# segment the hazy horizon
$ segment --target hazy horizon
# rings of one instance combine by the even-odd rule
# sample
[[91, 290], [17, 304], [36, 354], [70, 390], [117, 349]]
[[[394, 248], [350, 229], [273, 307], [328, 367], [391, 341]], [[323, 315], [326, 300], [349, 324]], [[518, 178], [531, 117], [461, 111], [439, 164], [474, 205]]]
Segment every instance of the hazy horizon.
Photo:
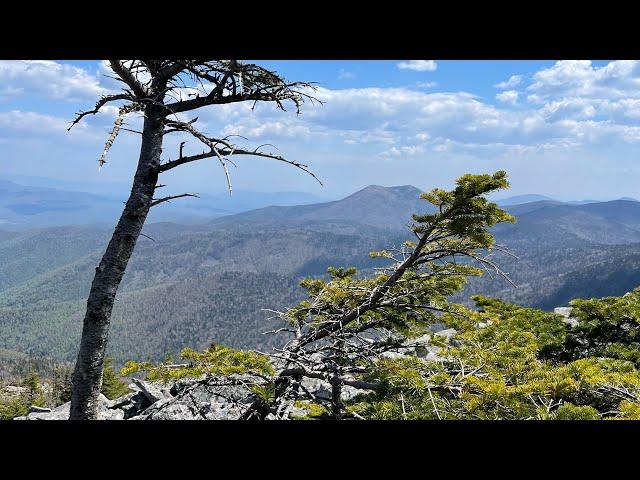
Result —
[[[117, 187], [117, 197], [128, 194], [130, 186], [125, 183], [75, 182], [56, 178], [24, 175], [5, 175], [0, 173], [0, 181], [8, 181], [20, 185], [31, 187], [53, 188], [67, 191], [82, 192], [96, 195], [111, 196], [115, 193], [112, 188]], [[489, 195], [490, 200], [497, 201], [536, 196], [547, 197], [553, 200], [564, 202], [591, 200], [602, 202], [624, 199], [638, 200], [637, 198], [625, 195], [606, 197], [587, 194], [583, 197], [575, 197], [564, 195], [544, 194], [534, 191], [515, 194], [510, 189]], [[251, 189], [245, 190], [238, 190], [234, 189], [232, 198], [237, 198], [241, 199], [243, 194], [253, 193], [258, 194], [303, 194], [317, 198], [318, 202], [338, 200], [372, 186], [379, 186], [387, 188], [410, 186], [426, 191], [418, 185], [408, 184], [399, 185], [370, 184], [354, 189], [343, 194], [330, 196], [326, 195], [298, 190], [291, 190], [269, 191]], [[229, 194], [228, 190], [221, 189], [217, 191], [209, 191], [203, 195], [207, 196], [225, 196]]]

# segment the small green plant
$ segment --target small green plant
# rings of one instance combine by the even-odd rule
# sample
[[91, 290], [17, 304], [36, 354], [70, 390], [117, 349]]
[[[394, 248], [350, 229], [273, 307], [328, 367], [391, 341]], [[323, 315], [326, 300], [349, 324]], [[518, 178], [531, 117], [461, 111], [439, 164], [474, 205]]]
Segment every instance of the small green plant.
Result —
[[110, 358], [106, 358], [104, 366], [102, 387], [101, 388], [101, 393], [105, 395], [109, 399], [113, 399], [118, 398], [130, 392], [126, 382], [123, 381], [113, 367], [113, 360]]
[[165, 382], [187, 377], [199, 377], [207, 374], [214, 375], [225, 375], [249, 373], [268, 376], [273, 375], [275, 372], [267, 356], [254, 352], [238, 350], [213, 343], [209, 348], [201, 352], [188, 348], [183, 349], [180, 357], [188, 362], [181, 365], [154, 364], [146, 362], [140, 363], [131, 360], [125, 364], [121, 371], [121, 375], [125, 376], [138, 372], [145, 372], [147, 380]]

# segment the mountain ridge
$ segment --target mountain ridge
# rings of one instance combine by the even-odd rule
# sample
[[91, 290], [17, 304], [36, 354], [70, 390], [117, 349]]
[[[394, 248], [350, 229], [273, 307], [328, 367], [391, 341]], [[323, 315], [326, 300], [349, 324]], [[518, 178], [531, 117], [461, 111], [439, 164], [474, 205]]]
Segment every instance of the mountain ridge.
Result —
[[[261, 333], [271, 325], [260, 309], [291, 305], [302, 294], [296, 283], [302, 277], [324, 275], [328, 266], [354, 266], [369, 273], [381, 260], [370, 258], [367, 252], [397, 246], [412, 236], [406, 228], [412, 213], [428, 211], [430, 203], [419, 198], [420, 190], [411, 186], [387, 187], [372, 185], [339, 200], [308, 205], [269, 207], [220, 218], [206, 224], [188, 225], [161, 221], [146, 225], [139, 241], [122, 284], [114, 310], [114, 335], [110, 350], [119, 362], [132, 358], [156, 359], [186, 346], [198, 346], [211, 339], [239, 348], [257, 348], [266, 340]], [[504, 207], [518, 216], [516, 224], [499, 224], [492, 229], [498, 243], [507, 246], [519, 259], [496, 253], [496, 259], [519, 287], [514, 289], [500, 278], [485, 277], [471, 280], [458, 299], [467, 303], [471, 294], [493, 295], [525, 305], [550, 308], [571, 298], [574, 293], [625, 294], [640, 268], [640, 202], [621, 200], [581, 205], [542, 201]], [[93, 270], [109, 238], [113, 227], [74, 226], [38, 228], [19, 232], [0, 232], [0, 344], [0, 348], [73, 360]], [[161, 325], [166, 326], [167, 340], [160, 342], [151, 338]]]

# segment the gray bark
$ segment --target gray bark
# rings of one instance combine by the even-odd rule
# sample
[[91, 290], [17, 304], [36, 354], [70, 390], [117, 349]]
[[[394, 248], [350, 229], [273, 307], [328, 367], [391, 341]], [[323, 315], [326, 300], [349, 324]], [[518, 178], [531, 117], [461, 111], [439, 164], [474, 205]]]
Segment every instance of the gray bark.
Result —
[[125, 207], [95, 274], [88, 299], [80, 346], [73, 377], [70, 419], [96, 419], [102, 380], [103, 365], [112, 310], [117, 291], [152, 204], [154, 193], [158, 178], [163, 136], [163, 117], [158, 108], [153, 106], [146, 108], [140, 155], [130, 195]]
[[342, 380], [337, 372], [335, 372], [331, 379], [330, 383], [332, 388], [331, 393], [331, 406], [332, 414], [335, 419], [340, 419], [343, 408], [344, 407], [341, 400], [342, 384]]

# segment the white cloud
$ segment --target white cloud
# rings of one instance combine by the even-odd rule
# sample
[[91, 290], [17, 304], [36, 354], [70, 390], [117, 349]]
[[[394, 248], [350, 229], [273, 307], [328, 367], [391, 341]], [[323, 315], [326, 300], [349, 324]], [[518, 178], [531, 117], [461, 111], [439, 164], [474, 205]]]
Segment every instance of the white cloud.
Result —
[[[416, 140], [437, 151], [450, 150], [471, 152], [474, 148], [488, 151], [492, 148], [504, 150], [508, 145], [517, 146], [508, 152], [516, 154], [527, 145], [536, 151], [542, 144], [546, 150], [561, 146], [609, 141], [636, 142], [636, 129], [622, 128], [623, 124], [640, 123], [640, 101], [609, 101], [594, 106], [591, 100], [549, 101], [538, 106], [516, 110], [486, 103], [480, 98], [467, 92], [426, 92], [404, 88], [368, 88], [334, 89], [319, 88], [316, 95], [325, 102], [323, 106], [305, 105], [300, 116], [277, 111], [265, 104], [254, 111], [243, 105], [226, 106], [209, 110], [200, 117], [213, 134], [219, 132], [245, 135], [252, 141], [272, 141], [276, 143], [301, 139], [308, 141], [320, 139], [330, 143], [336, 139], [343, 145], [385, 145], [384, 155], [413, 154], [417, 151], [401, 150], [402, 145], [412, 145]], [[498, 92], [497, 98], [506, 104], [514, 103], [520, 98], [517, 91]], [[594, 133], [595, 125], [579, 123], [590, 120], [599, 122], [608, 121], [611, 125], [604, 128], [602, 136]], [[576, 123], [562, 122], [571, 119]]]
[[6, 60], [0, 62], [0, 95], [5, 97], [32, 94], [37, 94], [53, 100], [79, 101], [94, 100], [107, 91], [100, 85], [98, 77], [79, 67], [50, 61], [38, 61]]
[[454, 142], [453, 142], [449, 139], [443, 139], [445, 140], [441, 143], [436, 144], [433, 148], [433, 151], [441, 153], [445, 153], [450, 151], [452, 147]]
[[367, 88], [332, 90], [320, 88], [316, 94], [326, 103], [323, 107], [308, 109], [302, 116], [311, 122], [334, 129], [357, 130], [366, 130], [384, 127], [386, 131], [405, 132], [438, 129], [464, 131], [466, 127], [474, 126], [479, 128], [490, 125], [493, 120], [502, 125], [507, 123], [507, 119], [501, 120], [502, 113], [494, 107], [481, 102], [473, 95], [464, 92], [454, 93], [429, 93], [402, 88]]
[[504, 90], [513, 88], [521, 83], [523, 78], [521, 75], [513, 75], [506, 81], [504, 81], [494, 85], [495, 88]]
[[410, 70], [423, 72], [426, 71], [435, 71], [437, 68], [437, 63], [433, 60], [410, 60], [408, 61], [397, 63], [397, 67], [402, 70]]
[[394, 147], [382, 152], [381, 156], [390, 156], [397, 157], [412, 156], [421, 155], [425, 153], [425, 148], [420, 145], [404, 145], [406, 146]]
[[418, 88], [427, 89], [437, 86], [437, 82], [433, 81], [431, 82], [417, 82], [416, 85]]
[[349, 71], [343, 70], [345, 69], [340, 69], [338, 76], [339, 79], [353, 79], [357, 76], [355, 74]]
[[7, 112], [0, 112], [0, 130], [3, 135], [8, 133], [11, 136], [39, 136], [52, 133], [57, 134], [61, 134], [65, 133], [70, 123], [60, 118], [35, 112], [28, 112], [17, 110], [12, 110]]
[[364, 144], [393, 145], [396, 141], [397, 136], [392, 132], [386, 131], [382, 125], [381, 127], [370, 130], [324, 130], [325, 137], [332, 135], [336, 135], [340, 137], [345, 138], [344, 143], [349, 144], [366, 145]]
[[533, 76], [534, 82], [527, 89], [536, 95], [535, 100], [561, 96], [607, 98], [640, 97], [640, 62], [627, 60], [613, 61], [601, 67], [594, 66], [590, 60], [575, 61], [575, 60], [557, 61], [552, 67], [540, 70]]
[[512, 90], [509, 90], [496, 94], [496, 99], [504, 103], [512, 104], [513, 105], [517, 104], [519, 93], [516, 91]]
[[222, 130], [222, 135], [241, 135], [252, 140], [262, 140], [272, 138], [305, 138], [311, 135], [311, 130], [308, 125], [300, 122], [284, 122], [280, 121], [268, 122], [261, 122], [250, 122], [242, 124], [228, 124]]

